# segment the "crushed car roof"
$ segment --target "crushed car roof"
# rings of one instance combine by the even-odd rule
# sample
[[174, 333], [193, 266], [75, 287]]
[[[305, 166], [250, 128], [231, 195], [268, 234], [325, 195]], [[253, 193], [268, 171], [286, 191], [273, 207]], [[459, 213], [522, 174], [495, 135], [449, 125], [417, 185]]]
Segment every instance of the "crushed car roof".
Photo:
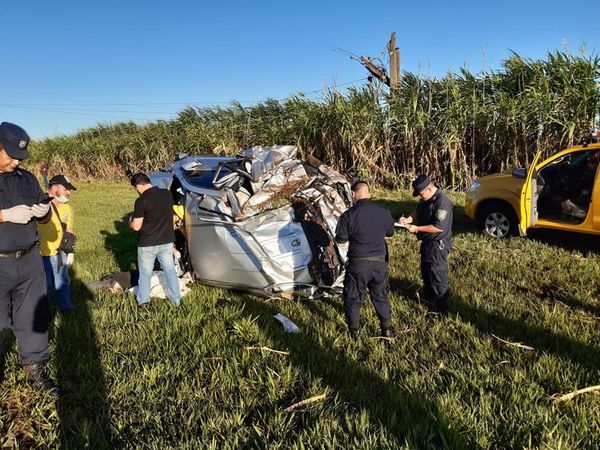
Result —
[[297, 158], [297, 148], [293, 146], [252, 147], [235, 156], [189, 156], [167, 164], [163, 171], [150, 174], [153, 184], [170, 189], [177, 203], [185, 206], [185, 236], [189, 259], [195, 278], [203, 283], [242, 290], [265, 296], [282, 295], [302, 295], [313, 297], [338, 289], [341, 285], [346, 254], [336, 243], [334, 237], [338, 219], [351, 204], [350, 185], [345, 176], [316, 160], [304, 161]]

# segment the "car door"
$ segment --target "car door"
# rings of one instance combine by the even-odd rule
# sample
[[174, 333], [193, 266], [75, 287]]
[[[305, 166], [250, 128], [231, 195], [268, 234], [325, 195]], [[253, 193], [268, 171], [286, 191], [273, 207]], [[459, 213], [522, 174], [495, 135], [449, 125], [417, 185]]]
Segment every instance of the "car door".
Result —
[[594, 184], [590, 206], [590, 210], [588, 213], [588, 218], [591, 212], [592, 222], [591, 227], [593, 228], [589, 231], [600, 234], [600, 167], [596, 171], [595, 181]]
[[536, 179], [537, 175], [537, 166], [542, 153], [538, 151], [529, 167], [526, 179], [521, 191], [520, 212], [519, 233], [522, 235], [526, 235], [527, 229], [535, 225], [538, 217], [537, 202], [538, 198], [537, 189], [537, 183]]

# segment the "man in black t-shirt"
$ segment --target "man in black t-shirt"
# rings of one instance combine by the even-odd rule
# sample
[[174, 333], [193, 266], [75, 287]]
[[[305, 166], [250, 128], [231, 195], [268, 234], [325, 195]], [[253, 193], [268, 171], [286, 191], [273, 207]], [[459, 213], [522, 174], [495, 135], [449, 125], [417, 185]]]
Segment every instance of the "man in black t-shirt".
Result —
[[139, 309], [145, 309], [150, 299], [150, 287], [155, 260], [158, 259], [166, 279], [168, 295], [172, 303], [177, 307], [180, 301], [179, 281], [175, 269], [173, 257], [173, 245], [175, 238], [173, 223], [173, 197], [169, 190], [157, 188], [152, 185], [149, 178], [144, 173], [137, 173], [131, 179], [131, 184], [139, 195], [135, 203], [133, 215], [129, 225], [132, 230], [139, 232], [138, 259], [139, 278], [137, 296], [137, 301]]

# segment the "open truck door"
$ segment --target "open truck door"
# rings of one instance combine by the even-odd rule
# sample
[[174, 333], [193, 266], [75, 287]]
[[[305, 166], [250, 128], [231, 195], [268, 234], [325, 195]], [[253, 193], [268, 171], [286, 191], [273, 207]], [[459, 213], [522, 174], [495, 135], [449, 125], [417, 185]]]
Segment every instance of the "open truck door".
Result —
[[538, 214], [537, 203], [538, 199], [537, 178], [537, 166], [541, 156], [541, 152], [538, 151], [533, 160], [528, 170], [525, 182], [523, 185], [521, 193], [520, 210], [519, 233], [522, 236], [526, 235], [527, 229], [534, 226], [538, 218]]

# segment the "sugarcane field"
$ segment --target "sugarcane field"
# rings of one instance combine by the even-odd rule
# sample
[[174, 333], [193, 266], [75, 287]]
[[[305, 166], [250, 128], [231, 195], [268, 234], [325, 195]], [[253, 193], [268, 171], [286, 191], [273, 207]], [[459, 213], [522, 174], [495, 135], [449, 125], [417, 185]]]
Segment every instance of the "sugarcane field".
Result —
[[6, 54], [0, 124], [0, 448], [129, 449], [197, 448], [458, 449], [598, 449], [600, 444], [600, 28], [592, 1], [570, 6], [569, 25], [553, 0], [542, 7], [510, 1], [505, 5], [419, 4], [306, 3], [206, 4], [180, 0], [167, 4], [109, 1], [102, 4], [4, 4]]

